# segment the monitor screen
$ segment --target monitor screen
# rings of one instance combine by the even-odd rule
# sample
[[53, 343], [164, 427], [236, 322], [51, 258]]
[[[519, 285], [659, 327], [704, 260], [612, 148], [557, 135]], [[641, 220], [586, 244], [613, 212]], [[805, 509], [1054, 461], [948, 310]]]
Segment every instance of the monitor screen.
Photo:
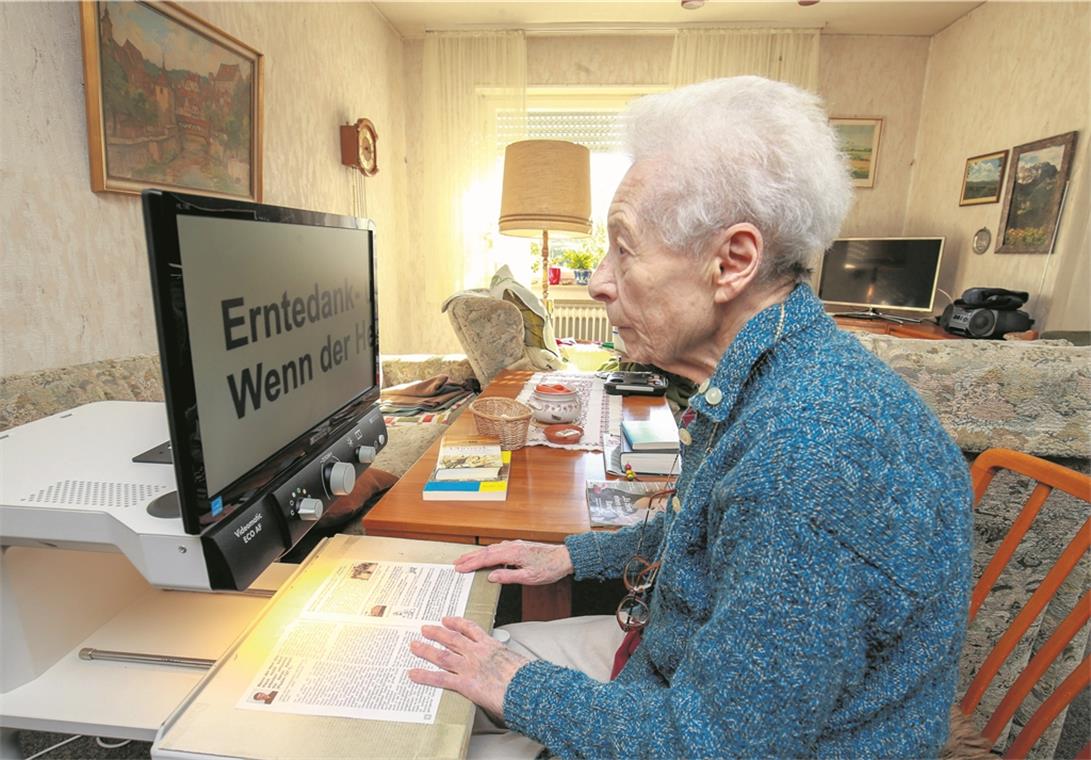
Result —
[[942, 237], [928, 238], [859, 238], [839, 239], [825, 252], [818, 290], [819, 298], [828, 303], [873, 308], [878, 306], [931, 313], [944, 241]]
[[282, 469], [322, 446], [339, 425], [339, 418], [378, 397], [378, 372], [372, 236], [364, 220], [267, 206], [150, 191], [144, 195], [164, 378], [180, 498], [187, 531], [198, 532], [273, 480]]

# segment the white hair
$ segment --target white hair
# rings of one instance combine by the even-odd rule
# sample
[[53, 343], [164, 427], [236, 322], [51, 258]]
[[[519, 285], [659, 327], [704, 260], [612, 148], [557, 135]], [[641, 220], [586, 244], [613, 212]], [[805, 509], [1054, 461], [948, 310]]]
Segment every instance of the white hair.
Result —
[[630, 105], [623, 118], [629, 151], [635, 161], [655, 161], [656, 171], [639, 212], [667, 248], [698, 253], [716, 232], [743, 221], [753, 224], [762, 234], [766, 253], [759, 275], [759, 282], [804, 281], [812, 271], [815, 261], [836, 237], [853, 198], [848, 167], [818, 96], [788, 84], [749, 75], [713, 80], [641, 98]]

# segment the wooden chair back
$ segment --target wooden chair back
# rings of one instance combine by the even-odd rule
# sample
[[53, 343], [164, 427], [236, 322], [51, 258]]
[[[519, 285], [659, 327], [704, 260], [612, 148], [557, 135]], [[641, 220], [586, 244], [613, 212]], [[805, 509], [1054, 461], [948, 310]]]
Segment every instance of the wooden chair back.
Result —
[[[991, 449], [980, 454], [971, 467], [975, 509], [997, 471], [1006, 469], [1038, 481], [973, 590], [969, 617], [972, 621], [1052, 491], [1056, 488], [1091, 505], [1091, 477], [1036, 457], [1008, 449]], [[967, 717], [976, 710], [992, 680], [1033, 623], [1091, 546], [1091, 521], [1090, 517], [1081, 527], [982, 663], [958, 706]], [[1071, 611], [1029, 661], [989, 718], [981, 733], [993, 745], [1020, 705], [1072, 639], [1091, 618], [1091, 594], [1085, 590]], [[1091, 657], [1086, 657], [1041, 704], [1006, 751], [1003, 757], [1024, 758], [1052, 722], [1091, 681]]]

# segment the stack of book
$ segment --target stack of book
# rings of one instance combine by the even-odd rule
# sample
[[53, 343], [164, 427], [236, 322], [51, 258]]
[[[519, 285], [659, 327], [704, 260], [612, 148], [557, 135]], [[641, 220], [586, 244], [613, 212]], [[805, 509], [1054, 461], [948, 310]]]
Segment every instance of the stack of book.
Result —
[[481, 500], [506, 501], [511, 452], [501, 450], [499, 440], [474, 434], [456, 434], [449, 431], [442, 439], [436, 465], [424, 487], [422, 495], [423, 500], [451, 500], [468, 501]]
[[678, 428], [671, 416], [661, 415], [649, 420], [624, 420], [621, 424], [622, 434], [621, 438], [620, 463], [623, 471], [627, 465], [638, 474], [668, 475], [677, 473], [680, 466], [680, 446]]

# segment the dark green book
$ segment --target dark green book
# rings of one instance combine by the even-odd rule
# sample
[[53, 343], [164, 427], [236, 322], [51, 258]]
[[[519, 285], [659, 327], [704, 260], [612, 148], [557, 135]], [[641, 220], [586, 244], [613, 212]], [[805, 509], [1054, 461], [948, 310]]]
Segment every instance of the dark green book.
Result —
[[632, 451], [637, 452], [644, 451], [673, 452], [679, 450], [679, 434], [677, 425], [671, 417], [664, 415], [660, 415], [650, 420], [624, 420], [621, 424], [623, 434]]

